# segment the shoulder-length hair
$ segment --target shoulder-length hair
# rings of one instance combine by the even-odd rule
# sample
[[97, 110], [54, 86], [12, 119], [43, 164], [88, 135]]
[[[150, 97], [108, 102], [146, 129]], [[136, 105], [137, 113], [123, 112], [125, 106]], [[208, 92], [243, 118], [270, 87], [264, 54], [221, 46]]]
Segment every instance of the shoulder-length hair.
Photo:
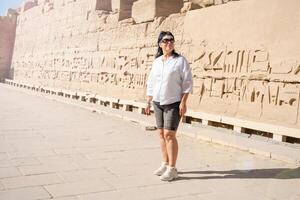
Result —
[[[163, 56], [163, 51], [161, 47], [159, 45], [164, 36], [168, 35], [173, 37], [175, 41], [175, 38], [173, 34], [171, 32], [167, 31], [161, 31], [158, 37], [158, 42], [157, 40], [158, 48], [155, 58], [157, 58], [161, 56], [162, 54]], [[172, 56], [177, 57], [180, 55], [174, 50], [172, 52]]]

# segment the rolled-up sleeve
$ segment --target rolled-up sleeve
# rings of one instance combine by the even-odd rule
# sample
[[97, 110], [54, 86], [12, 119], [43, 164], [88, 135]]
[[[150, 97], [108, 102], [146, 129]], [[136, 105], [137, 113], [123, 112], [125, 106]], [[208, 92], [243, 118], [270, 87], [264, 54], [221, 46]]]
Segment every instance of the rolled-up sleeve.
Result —
[[182, 93], [191, 93], [193, 89], [193, 83], [191, 69], [189, 65], [189, 64], [185, 58], [183, 58], [183, 64], [182, 81]]
[[152, 68], [149, 74], [147, 82], [147, 91], [146, 89], [147, 96], [153, 96], [153, 70], [154, 70], [152, 65]]

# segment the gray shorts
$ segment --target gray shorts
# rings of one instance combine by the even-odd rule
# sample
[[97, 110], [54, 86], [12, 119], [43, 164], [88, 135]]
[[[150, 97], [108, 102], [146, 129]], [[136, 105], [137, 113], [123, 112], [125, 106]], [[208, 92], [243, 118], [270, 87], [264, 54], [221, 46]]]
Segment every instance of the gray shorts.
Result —
[[164, 129], [174, 131], [176, 131], [178, 127], [180, 120], [181, 117], [179, 113], [179, 108], [180, 102], [176, 102], [171, 104], [165, 105], [160, 105], [159, 102], [153, 102], [155, 116], [156, 120], [157, 128], [160, 129]]

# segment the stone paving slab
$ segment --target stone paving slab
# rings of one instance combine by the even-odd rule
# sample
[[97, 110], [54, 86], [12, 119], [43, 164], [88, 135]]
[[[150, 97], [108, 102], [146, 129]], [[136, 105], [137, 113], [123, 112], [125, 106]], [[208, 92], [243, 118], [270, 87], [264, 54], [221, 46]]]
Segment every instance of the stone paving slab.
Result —
[[[80, 196], [80, 199], [84, 200], [101, 199], [119, 199], [123, 200], [128, 199], [138, 200], [139, 199], [145, 200], [160, 199], [166, 199], [181, 196], [200, 194], [204, 194], [212, 192], [212, 189], [207, 187], [199, 187], [199, 185], [195, 185], [195, 183], [191, 182], [175, 182], [172, 184], [167, 183], [158, 185], [153, 185], [145, 187], [141, 187], [128, 189], [114, 191], [84, 195]], [[203, 185], [205, 184], [200, 184]]]
[[28, 149], [25, 151], [8, 151], [8, 157], [10, 157], [12, 159], [23, 159], [34, 158], [38, 156], [49, 156], [56, 155], [54, 151], [49, 149], [43, 150], [39, 149], [38, 151], [36, 150]]
[[0, 182], [0, 191], [5, 189], [3, 184]]
[[[0, 86], [0, 143], [5, 145], [0, 150], [0, 199], [6, 200], [35, 199], [75, 200], [130, 199], [157, 199], [189, 200], [200, 199], [250, 199], [279, 200], [286, 199], [295, 200], [299, 199], [300, 175], [300, 169], [294, 164], [273, 159], [257, 154], [253, 154], [233, 148], [229, 145], [222, 145], [203, 140], [195, 139], [199, 134], [188, 131], [192, 135], [184, 134], [178, 134], [180, 149], [178, 160], [179, 179], [172, 182], [161, 182], [157, 176], [152, 175], [152, 171], [161, 163], [158, 134], [154, 131], [145, 131], [134, 117], [142, 116], [130, 112], [131, 122], [124, 120], [125, 115], [121, 110], [113, 109], [119, 116], [107, 115], [103, 111], [108, 112], [112, 110], [98, 105], [72, 102], [67, 102], [65, 98], [51, 99], [47, 96], [28, 95], [22, 91]], [[200, 127], [191, 127], [205, 135], [209, 136], [225, 130]], [[153, 118], [144, 116], [139, 118], [152, 123]], [[233, 134], [227, 132], [223, 134], [230, 134], [230, 142], [235, 141]], [[248, 144], [249, 138], [238, 140]]]
[[62, 180], [55, 174], [42, 174], [38, 175], [26, 176], [21, 176], [10, 178], [6, 178], [1, 180], [6, 189], [10, 189], [26, 187], [35, 186], [45, 185], [62, 183]]
[[12, 190], [7, 190], [0, 192], [0, 199], [3, 200], [25, 200], [42, 199], [46, 199], [51, 197], [47, 191], [42, 187], [29, 187], [27, 188], [20, 188]]
[[65, 196], [78, 195], [87, 193], [91, 193], [107, 191], [113, 190], [115, 189], [104, 181], [100, 180], [97, 181], [82, 181], [69, 183], [57, 184], [50, 185], [44, 186], [47, 191], [54, 197], [61, 197]]
[[54, 198], [51, 200], [80, 200], [76, 197], [63, 197], [61, 198]]
[[0, 178], [16, 177], [17, 176], [21, 175], [20, 171], [15, 167], [4, 167], [6, 168], [1, 168], [0, 173]]
[[80, 168], [78, 166], [74, 164], [57, 163], [53, 163], [51, 164], [45, 164], [30, 166], [25, 166], [19, 167], [19, 168], [23, 175], [29, 175], [44, 174], [51, 173], [59, 171], [66, 171], [78, 169]]
[[98, 167], [100, 168], [89, 169], [79, 170], [75, 170], [71, 171], [63, 172], [58, 173], [61, 178], [66, 182], [75, 182], [93, 180], [104, 180], [108, 179], [109, 180], [117, 177], [111, 172], [104, 167]]

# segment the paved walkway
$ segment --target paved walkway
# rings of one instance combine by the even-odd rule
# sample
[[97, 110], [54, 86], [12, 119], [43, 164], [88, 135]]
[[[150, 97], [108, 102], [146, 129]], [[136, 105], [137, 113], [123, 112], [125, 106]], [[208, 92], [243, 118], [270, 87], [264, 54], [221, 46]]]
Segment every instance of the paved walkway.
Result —
[[144, 131], [140, 126], [111, 116], [103, 115], [78, 107], [47, 99], [42, 97], [29, 95], [19, 91], [0, 85], [0, 200], [23, 200], [44, 199], [67, 200], [109, 200], [113, 199], [144, 200], [159, 199], [182, 200], [213, 200], [226, 199], [293, 200], [300, 199], [300, 171], [290, 164], [251, 154], [231, 148], [193, 140], [180, 134], [179, 138], [180, 152], [178, 162], [178, 168], [180, 172], [180, 178], [172, 182], [163, 182], [151, 172], [159, 165], [161, 160], [156, 132]]

